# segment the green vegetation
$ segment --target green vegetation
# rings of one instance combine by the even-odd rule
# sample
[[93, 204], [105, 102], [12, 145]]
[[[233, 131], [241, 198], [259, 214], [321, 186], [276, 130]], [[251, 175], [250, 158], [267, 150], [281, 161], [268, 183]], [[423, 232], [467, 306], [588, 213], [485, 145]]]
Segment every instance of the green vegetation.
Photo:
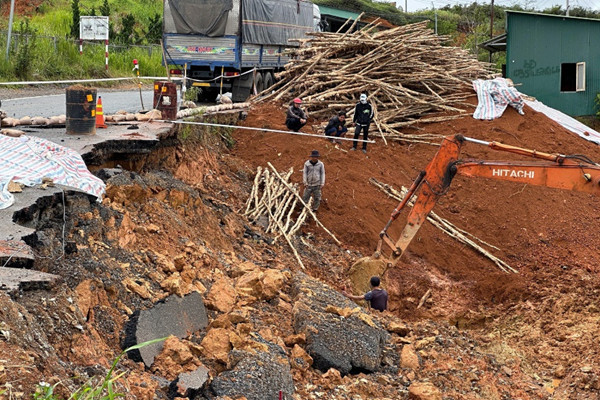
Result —
[[[45, 0], [27, 15], [17, 16], [13, 26], [15, 33], [20, 32], [19, 40], [12, 40], [9, 61], [0, 56], [0, 81], [18, 81], [26, 78], [39, 80], [117, 77], [133, 76], [131, 62], [135, 57], [140, 61], [141, 75], [163, 76], [164, 72], [161, 62], [160, 48], [157, 44], [161, 38], [162, 24], [162, 0], [103, 0], [101, 4], [96, 0]], [[447, 5], [435, 11], [430, 8], [407, 14], [392, 3], [380, 3], [369, 0], [313, 0], [317, 4], [381, 17], [397, 25], [426, 20], [430, 21], [429, 26], [433, 29], [436, 12], [438, 34], [448, 37], [448, 45], [460, 46], [476, 54], [480, 61], [489, 61], [490, 54], [477, 46], [491, 37], [503, 33], [505, 28], [505, 9], [563, 15], [565, 10], [560, 6], [539, 10], [517, 6], [507, 7], [494, 6], [494, 23], [490, 32], [490, 5], [480, 3]], [[83, 56], [78, 54], [79, 16], [92, 14], [110, 16], [109, 31], [110, 43], [123, 46], [109, 49], [109, 72], [104, 69], [104, 43], [85, 44]], [[571, 16], [591, 18], [600, 18], [600, 12], [574, 6], [570, 11]], [[499, 69], [505, 61], [504, 53], [494, 53], [491, 60]], [[6, 29], [7, 18], [0, 20], [0, 29]], [[3, 40], [0, 44], [0, 54], [4, 54], [6, 44]], [[154, 48], [135, 48], [136, 44], [147, 46], [155, 44]]]
[[[139, 349], [146, 346], [166, 340], [166, 337], [152, 340], [132, 346], [126, 349], [116, 358], [107, 374], [102, 380], [98, 380], [96, 377], [92, 377], [70, 395], [67, 400], [113, 400], [119, 398], [125, 398], [124, 394], [115, 392], [115, 384], [117, 380], [123, 376], [125, 372], [112, 376], [120, 360], [127, 352]], [[62, 400], [55, 393], [55, 389], [61, 382], [51, 385], [44, 382], [40, 382], [35, 393], [33, 395], [33, 400]]]
[[600, 94], [599, 92], [596, 96], [595, 101], [596, 107], [598, 108], [598, 112], [597, 110], [596, 115], [600, 120]]
[[[162, 0], [104, 0], [99, 6], [98, 1], [86, 0], [46, 0], [28, 15], [16, 15], [8, 60], [3, 56], [6, 52], [6, 36], [0, 43], [0, 81], [80, 79], [135, 76], [132, 72], [132, 59], [139, 59], [141, 75], [154, 76], [165, 75], [159, 43], [162, 27]], [[105, 71], [105, 47], [103, 42], [85, 43], [83, 47], [83, 54], [79, 55], [79, 15], [108, 15], [110, 19], [109, 34], [109, 70]], [[0, 30], [7, 30], [7, 18], [0, 21]]]

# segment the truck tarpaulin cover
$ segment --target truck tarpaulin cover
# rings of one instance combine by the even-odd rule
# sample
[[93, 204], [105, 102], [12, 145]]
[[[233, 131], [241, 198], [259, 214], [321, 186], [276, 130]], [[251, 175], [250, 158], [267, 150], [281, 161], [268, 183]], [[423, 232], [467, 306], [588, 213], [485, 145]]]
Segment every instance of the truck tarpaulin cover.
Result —
[[293, 39], [304, 38], [307, 32], [313, 31], [313, 4], [307, 1], [297, 0], [245, 0], [242, 7], [243, 23], [243, 42], [253, 44], [289, 45], [288, 39]]
[[213, 37], [218, 36], [224, 36], [226, 27], [228, 12], [232, 10], [233, 6], [233, 0], [168, 0], [168, 7], [171, 13], [175, 27], [176, 33], [183, 34], [200, 34]]

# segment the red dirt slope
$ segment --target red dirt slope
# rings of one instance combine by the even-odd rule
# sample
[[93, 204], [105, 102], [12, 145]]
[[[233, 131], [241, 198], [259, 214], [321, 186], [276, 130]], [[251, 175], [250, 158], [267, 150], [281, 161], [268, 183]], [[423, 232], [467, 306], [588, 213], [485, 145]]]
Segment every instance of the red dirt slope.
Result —
[[[576, 360], [599, 360], [593, 343], [594, 333], [600, 326], [589, 318], [600, 281], [599, 270], [598, 196], [500, 181], [456, 177], [448, 193], [433, 210], [451, 222], [499, 248], [495, 254], [519, 270], [519, 274], [506, 274], [484, 258], [427, 224], [421, 229], [397, 268], [387, 273], [385, 284], [391, 294], [391, 311], [406, 319], [445, 318], [460, 327], [485, 327], [484, 334], [513, 337], [517, 351], [532, 355], [531, 363], [540, 362], [550, 369], [557, 367], [553, 360], [565, 360], [565, 367]], [[345, 142], [337, 148], [325, 139], [238, 130], [233, 133], [237, 144], [233, 153], [255, 167], [271, 162], [280, 170], [294, 169], [293, 180], [301, 183], [301, 169], [311, 150], [319, 150], [327, 172], [327, 182], [323, 192], [324, 201], [319, 213], [320, 220], [340, 238], [346, 248], [370, 255], [377, 244], [378, 235], [396, 204], [368, 182], [372, 177], [396, 187], [408, 186], [434, 155], [438, 147], [429, 145], [392, 143], [385, 147], [380, 138], [370, 146], [368, 154], [347, 151], [352, 142]], [[600, 161], [600, 148], [574, 135], [543, 115], [525, 107], [525, 117], [510, 108], [500, 120], [478, 121], [468, 117], [448, 122], [423, 125], [418, 132], [446, 135], [458, 134], [548, 152], [567, 154], [583, 154]], [[285, 105], [265, 104], [251, 109], [246, 126], [284, 130]], [[482, 146], [467, 144], [463, 149], [463, 158], [507, 160], [524, 160], [518, 156], [491, 151]], [[555, 327], [558, 333], [563, 319], [571, 321], [573, 330], [581, 330], [581, 335], [567, 343], [549, 336]], [[419, 299], [431, 287], [433, 294], [426, 307], [415, 309]], [[390, 231], [395, 238], [403, 224], [401, 216]], [[303, 131], [312, 132], [311, 128], [305, 127]]]

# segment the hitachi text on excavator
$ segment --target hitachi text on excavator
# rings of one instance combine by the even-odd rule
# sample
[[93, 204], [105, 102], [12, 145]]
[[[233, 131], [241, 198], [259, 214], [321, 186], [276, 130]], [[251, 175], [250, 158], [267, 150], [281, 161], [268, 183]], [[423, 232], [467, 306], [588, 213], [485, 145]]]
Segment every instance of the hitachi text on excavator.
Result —
[[[568, 155], [544, 153], [533, 150], [516, 147], [496, 142], [490, 142], [457, 135], [445, 137], [437, 153], [427, 166], [418, 176], [403, 199], [392, 213], [389, 220], [381, 232], [374, 258], [382, 257], [382, 248], [384, 244], [391, 249], [388, 267], [396, 264], [413, 239], [440, 197], [446, 194], [453, 179], [457, 174], [470, 177], [481, 177], [590, 193], [600, 195], [600, 165], [582, 155]], [[467, 142], [483, 145], [493, 150], [516, 154], [536, 159], [536, 161], [507, 161], [459, 160], [460, 148]], [[388, 229], [414, 195], [414, 205], [407, 218], [407, 222], [398, 240], [393, 240], [388, 234]]]

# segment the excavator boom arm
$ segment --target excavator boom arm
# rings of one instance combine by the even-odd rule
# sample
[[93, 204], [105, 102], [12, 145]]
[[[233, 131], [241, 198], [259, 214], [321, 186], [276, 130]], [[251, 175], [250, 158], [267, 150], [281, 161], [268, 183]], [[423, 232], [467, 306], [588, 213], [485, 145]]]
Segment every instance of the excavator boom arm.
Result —
[[486, 161], [482, 162], [465, 162], [456, 165], [458, 175], [470, 177], [481, 177], [547, 187], [584, 192], [600, 195], [600, 167], [593, 165], [568, 165], [533, 163], [518, 163]]
[[[391, 260], [393, 264], [398, 260], [409, 245], [440, 197], [446, 193], [452, 180], [456, 174], [471, 177], [481, 177], [590, 193], [600, 195], [600, 165], [592, 162], [583, 156], [569, 156], [539, 152], [494, 142], [486, 142], [457, 135], [445, 137], [437, 153], [412, 186], [407, 196], [394, 211], [385, 227], [381, 232], [376, 254], [380, 254], [382, 244], [387, 244], [392, 250]], [[484, 145], [494, 150], [513, 153], [541, 160], [528, 162], [494, 161], [458, 161], [460, 151], [464, 142], [472, 142]], [[407, 222], [398, 240], [394, 242], [387, 233], [388, 228], [413, 195], [416, 196], [414, 204], [407, 218]]]

